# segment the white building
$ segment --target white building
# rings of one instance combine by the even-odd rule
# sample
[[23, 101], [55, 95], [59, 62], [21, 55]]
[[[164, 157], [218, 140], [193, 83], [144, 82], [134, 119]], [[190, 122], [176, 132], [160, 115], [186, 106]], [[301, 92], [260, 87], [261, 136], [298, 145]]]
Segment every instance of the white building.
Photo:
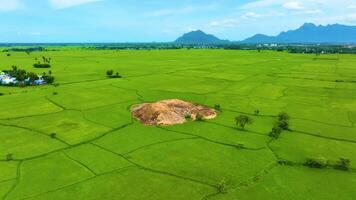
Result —
[[12, 84], [16, 84], [19, 82], [16, 80], [17, 79], [9, 76], [4, 76], [6, 77], [2, 78], [2, 84], [7, 85]]

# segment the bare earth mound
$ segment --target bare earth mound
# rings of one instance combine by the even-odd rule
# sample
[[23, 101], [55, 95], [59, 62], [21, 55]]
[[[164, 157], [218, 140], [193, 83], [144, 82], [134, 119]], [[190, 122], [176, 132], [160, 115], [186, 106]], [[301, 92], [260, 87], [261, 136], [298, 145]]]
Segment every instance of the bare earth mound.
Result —
[[166, 126], [178, 124], [182, 124], [186, 122], [186, 118], [190, 118], [196, 120], [199, 116], [203, 119], [212, 119], [216, 117], [217, 113], [215, 110], [208, 107], [191, 103], [176, 99], [172, 99], [168, 100], [163, 100], [158, 102], [152, 103], [144, 103], [139, 105], [133, 106], [131, 110], [134, 117], [141, 121], [144, 125], [154, 125], [152, 126], [159, 125]]

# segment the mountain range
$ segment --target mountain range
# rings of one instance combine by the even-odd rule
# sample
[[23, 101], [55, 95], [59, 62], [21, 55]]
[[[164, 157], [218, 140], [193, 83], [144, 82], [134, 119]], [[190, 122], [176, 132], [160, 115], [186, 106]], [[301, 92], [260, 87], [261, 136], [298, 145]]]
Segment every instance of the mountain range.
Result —
[[[350, 26], [338, 24], [328, 25], [324, 26], [320, 25], [318, 26], [314, 24], [310, 23], [306, 23], [299, 28], [295, 30], [291, 30], [284, 32], [282, 32], [276, 36], [270, 36], [261, 34], [257, 34], [251, 37], [239, 42], [240, 43], [260, 44], [263, 43], [310, 43], [324, 43], [335, 44], [356, 43], [356, 26]], [[213, 35], [207, 34], [199, 30], [184, 34], [174, 42], [180, 44], [225, 44], [231, 42], [227, 40], [222, 40], [218, 38]]]

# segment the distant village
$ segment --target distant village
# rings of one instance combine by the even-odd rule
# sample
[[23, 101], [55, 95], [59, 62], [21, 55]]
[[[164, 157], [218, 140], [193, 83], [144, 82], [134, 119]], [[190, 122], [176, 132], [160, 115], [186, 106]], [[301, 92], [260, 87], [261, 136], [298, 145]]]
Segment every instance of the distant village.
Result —
[[[17, 80], [16, 77], [13, 77], [9, 74], [5, 72], [1, 71], [0, 72], [0, 84], [3, 85], [17, 85], [21, 82]], [[26, 85], [26, 83], [30, 85], [41, 85], [46, 84], [46, 83], [42, 76], [38, 76], [38, 79], [31, 81], [30, 77], [27, 78], [23, 81]]]
[[25, 70], [19, 69], [15, 66], [13, 66], [11, 70], [0, 70], [0, 85], [7, 86], [19, 86], [21, 87], [35, 85], [40, 85], [49, 84], [53, 83], [54, 79], [54, 78], [51, 71], [48, 72], [48, 74], [44, 72], [41, 76], [32, 72], [26, 72]]

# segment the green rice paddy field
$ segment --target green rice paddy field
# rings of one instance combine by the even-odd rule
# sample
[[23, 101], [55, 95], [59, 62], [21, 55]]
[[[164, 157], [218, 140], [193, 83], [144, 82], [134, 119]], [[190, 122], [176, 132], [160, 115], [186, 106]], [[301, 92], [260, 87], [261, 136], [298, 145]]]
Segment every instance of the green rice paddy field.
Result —
[[[39, 73], [48, 70], [32, 68], [35, 58], [52, 57], [52, 70], [57, 86], [52, 85], [20, 88], [0, 86], [0, 151], [0, 198], [8, 200], [23, 199], [64, 199], [124, 199], [149, 200], [204, 199], [218, 200], [261, 199], [321, 199], [356, 199], [356, 55], [322, 55], [314, 59], [315, 55], [292, 54], [268, 51], [183, 50], [123, 51], [102, 51], [71, 48], [58, 48], [58, 51], [34, 52], [30, 54], [12, 52], [8, 58], [7, 53], [0, 53], [0, 69], [9, 69], [12, 65]], [[216, 119], [166, 127], [151, 127], [142, 125], [131, 117], [130, 106], [143, 102], [149, 102], [176, 98], [213, 107], [217, 104], [221, 105], [222, 111]], [[331, 168], [318, 169], [302, 165], [307, 158], [320, 158], [334, 162], [344, 157], [352, 162], [348, 171]], [[286, 112], [291, 116], [290, 131], [285, 131], [274, 141], [269, 135], [279, 112]], [[248, 115], [255, 121], [244, 130], [237, 129], [234, 118], [242, 114]], [[124, 77], [120, 79], [106, 78], [108, 68], [118, 72]], [[259, 115], [253, 114], [256, 109], [261, 110]]]

